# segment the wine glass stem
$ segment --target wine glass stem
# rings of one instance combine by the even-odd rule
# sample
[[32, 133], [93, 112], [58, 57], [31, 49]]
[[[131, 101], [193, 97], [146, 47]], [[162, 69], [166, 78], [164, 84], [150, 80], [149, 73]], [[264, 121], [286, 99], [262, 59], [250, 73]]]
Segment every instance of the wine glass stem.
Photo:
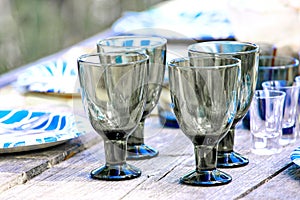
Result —
[[135, 130], [129, 137], [127, 143], [130, 146], [140, 145], [144, 144], [144, 127], [145, 119], [142, 119], [139, 124], [137, 128]]
[[199, 171], [207, 170], [211, 170], [216, 168], [217, 159], [217, 155], [216, 146], [199, 145], [195, 145], [194, 148], [195, 155], [196, 159], [196, 171], [201, 172]]
[[126, 139], [122, 139], [124, 140], [104, 140], [104, 144], [106, 160], [106, 164], [111, 165], [115, 165], [122, 164], [126, 163], [126, 152], [127, 148], [126, 143]]
[[226, 135], [219, 143], [218, 148], [218, 152], [231, 152], [233, 151], [234, 141], [235, 127], [231, 127], [227, 134]]

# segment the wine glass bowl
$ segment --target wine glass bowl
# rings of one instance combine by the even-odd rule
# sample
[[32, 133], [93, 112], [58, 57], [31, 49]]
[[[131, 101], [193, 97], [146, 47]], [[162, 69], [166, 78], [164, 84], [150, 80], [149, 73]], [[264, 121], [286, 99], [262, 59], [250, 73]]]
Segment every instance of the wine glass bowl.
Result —
[[220, 142], [218, 148], [218, 159], [217, 166], [227, 168], [244, 166], [248, 164], [249, 160], [245, 157], [238, 153], [233, 150], [234, 142], [235, 128], [238, 123], [246, 114], [250, 107], [253, 95], [256, 87], [258, 68], [259, 51], [259, 47], [255, 44], [250, 43], [246, 42], [230, 41], [212, 41], [208, 42], [201, 42], [190, 45], [188, 49], [189, 56], [212, 55], [225, 55], [232, 56], [241, 60], [241, 84], [239, 90], [237, 106], [237, 113], [235, 117], [234, 121], [229, 131], [226, 135]]
[[190, 185], [211, 186], [225, 184], [231, 182], [231, 176], [221, 171], [216, 168], [217, 154], [216, 150], [218, 143], [225, 135], [231, 126], [235, 117], [237, 106], [238, 85], [240, 84], [240, 60], [235, 58], [229, 57], [210, 56], [208, 57], [200, 57], [180, 58], [173, 60], [168, 64], [171, 98], [174, 105], [173, 109], [180, 127], [183, 132], [193, 143], [196, 160], [196, 169], [180, 179], [181, 183]]
[[[264, 88], [262, 88], [262, 84], [264, 81], [275, 80], [285, 80], [289, 82], [289, 83], [293, 83], [294, 79], [299, 73], [299, 60], [296, 58], [289, 56], [279, 56], [263, 55], [262, 56], [260, 51], [258, 70], [258, 75], [256, 87], [256, 90], [260, 90]], [[250, 130], [250, 112], [248, 112], [242, 121], [245, 128]], [[261, 47], [259, 44], [260, 50], [261, 51]]]
[[149, 79], [147, 85], [148, 88], [146, 105], [143, 113], [142, 118], [136, 130], [129, 137], [127, 143], [127, 148], [128, 154], [127, 159], [135, 160], [138, 159], [145, 159], [154, 157], [158, 155], [158, 150], [150, 146], [145, 144], [144, 139], [144, 131], [145, 121], [157, 104], [161, 93], [165, 70], [166, 60], [166, 54], [167, 48], [166, 46], [167, 40], [163, 38], [159, 37], [137, 36], [115, 36], [98, 41], [97, 46], [98, 52], [102, 52], [135, 51], [141, 51], [149, 56]]
[[104, 144], [106, 164], [96, 169], [91, 172], [91, 177], [96, 179], [107, 180], [122, 180], [135, 178], [141, 176], [141, 170], [131, 165], [126, 163], [127, 149], [126, 143], [129, 135], [135, 130], [141, 120], [146, 101], [148, 74], [148, 55], [136, 52], [120, 52], [118, 53], [102, 53], [82, 55], [78, 59], [78, 71], [81, 90], [81, 96], [85, 111], [92, 126], [97, 133], [103, 138]]

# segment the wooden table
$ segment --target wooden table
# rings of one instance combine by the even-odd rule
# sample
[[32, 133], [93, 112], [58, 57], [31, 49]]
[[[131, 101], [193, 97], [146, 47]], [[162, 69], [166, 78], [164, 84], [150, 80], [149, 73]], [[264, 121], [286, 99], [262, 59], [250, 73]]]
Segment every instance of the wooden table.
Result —
[[[145, 142], [159, 150], [159, 155], [152, 159], [128, 162], [138, 167], [143, 171], [141, 177], [131, 180], [115, 182], [92, 180], [89, 175], [90, 171], [103, 163], [105, 159], [102, 139], [87, 125], [85, 135], [54, 147], [34, 151], [0, 155], [0, 199], [41, 199], [45, 200], [52, 199], [157, 199], [268, 199], [300, 199], [300, 167], [291, 162], [290, 154], [300, 143], [299, 138], [294, 145], [286, 146], [280, 154], [269, 156], [260, 156], [250, 153], [250, 132], [239, 126], [236, 132], [235, 143], [235, 149], [240, 153], [248, 157], [251, 163], [244, 167], [223, 170], [232, 176], [232, 182], [224, 186], [208, 187], [198, 187], [179, 184], [179, 178], [196, 167], [192, 143], [179, 129], [166, 128], [161, 125], [155, 111], [146, 122]], [[25, 67], [2, 76], [0, 82], [0, 97], [8, 96], [14, 99], [14, 103], [8, 106], [27, 108], [39, 107], [43, 109], [61, 110], [73, 112], [84, 116], [80, 103], [80, 97], [65, 97], [36, 94], [20, 94], [10, 85], [15, 79], [19, 71], [29, 66]], [[186, 56], [187, 42], [178, 42], [170, 41], [168, 45], [168, 51], [179, 56]], [[107, 35], [102, 33], [80, 44], [91, 44]], [[50, 57], [61, 55], [64, 51]]]

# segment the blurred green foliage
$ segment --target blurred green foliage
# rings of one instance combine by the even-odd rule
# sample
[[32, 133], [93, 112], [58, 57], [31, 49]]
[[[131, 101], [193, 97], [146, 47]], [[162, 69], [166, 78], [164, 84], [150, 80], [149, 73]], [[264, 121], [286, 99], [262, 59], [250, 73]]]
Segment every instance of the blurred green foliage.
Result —
[[110, 27], [114, 21], [120, 17], [124, 11], [142, 11], [163, 0], [0, 0], [0, 74], [29, 63], [77, 43]]
[[[0, 5], [0, 25], [2, 28], [0, 31], [0, 74], [28, 63], [56, 52], [62, 49], [72, 45], [97, 33], [110, 26], [116, 18], [120, 16], [120, 10], [115, 16], [111, 15], [105, 22], [96, 12], [101, 12], [101, 6], [105, 9], [113, 9], [106, 5], [106, 1], [84, 0], [22, 0], [1, 0]], [[116, 4], [120, 0], [114, 0]]]

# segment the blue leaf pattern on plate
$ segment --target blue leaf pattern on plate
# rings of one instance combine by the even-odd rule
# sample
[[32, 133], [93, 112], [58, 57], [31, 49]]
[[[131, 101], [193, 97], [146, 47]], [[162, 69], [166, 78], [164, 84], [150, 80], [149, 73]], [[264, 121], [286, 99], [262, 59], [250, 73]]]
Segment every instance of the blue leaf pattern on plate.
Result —
[[[77, 129], [78, 123], [80, 127], [81, 121], [75, 121], [75, 116], [71, 114], [63, 114], [59, 113], [43, 112], [24, 110], [19, 110], [0, 110], [0, 152], [4, 153], [7, 152], [15, 152], [24, 150], [28, 150], [37, 149], [42, 146], [46, 144], [49, 146], [49, 144], [61, 143], [74, 138], [81, 136], [84, 132]], [[13, 149], [20, 147], [25, 147], [21, 149]]]
[[293, 162], [299, 166], [300, 166], [300, 147], [296, 148], [291, 154], [290, 157]]
[[37, 65], [30, 67], [21, 74], [19, 75], [17, 80], [15, 84], [16, 88], [23, 92], [38, 92], [57, 93], [70, 94], [79, 93], [79, 87], [76, 86], [77, 76], [77, 72], [76, 65], [68, 63], [67, 61], [60, 59], [55, 60], [47, 62]]

